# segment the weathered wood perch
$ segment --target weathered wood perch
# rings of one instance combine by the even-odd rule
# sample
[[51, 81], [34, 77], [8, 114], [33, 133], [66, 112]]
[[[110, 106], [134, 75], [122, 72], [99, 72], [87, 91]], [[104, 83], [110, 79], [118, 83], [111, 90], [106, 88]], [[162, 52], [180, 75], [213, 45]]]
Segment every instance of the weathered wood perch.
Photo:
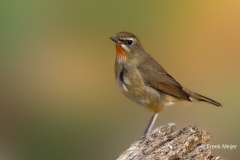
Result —
[[120, 156], [117, 160], [223, 160], [219, 157], [216, 157], [211, 154], [211, 150], [207, 147], [207, 143], [211, 138], [211, 134], [208, 132], [199, 130], [198, 126], [190, 126], [192, 125], [186, 127], [181, 130], [176, 130], [174, 122], [157, 128], [153, 131], [149, 137], [147, 137], [145, 141], [137, 141], [131, 145], [131, 147], [124, 152]]

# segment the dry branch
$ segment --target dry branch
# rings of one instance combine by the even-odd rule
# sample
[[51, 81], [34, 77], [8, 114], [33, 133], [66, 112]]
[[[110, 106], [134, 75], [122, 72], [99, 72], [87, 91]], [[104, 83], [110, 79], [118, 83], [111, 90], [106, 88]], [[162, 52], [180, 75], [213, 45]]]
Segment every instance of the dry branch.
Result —
[[181, 130], [176, 130], [174, 122], [169, 124], [156, 128], [146, 139], [145, 141], [137, 141], [131, 145], [131, 147], [124, 152], [120, 156], [117, 160], [223, 160], [219, 157], [216, 157], [212, 155], [209, 147], [207, 147], [207, 143], [211, 138], [211, 134], [208, 132], [199, 130], [198, 126], [190, 126], [192, 125], [186, 127]]

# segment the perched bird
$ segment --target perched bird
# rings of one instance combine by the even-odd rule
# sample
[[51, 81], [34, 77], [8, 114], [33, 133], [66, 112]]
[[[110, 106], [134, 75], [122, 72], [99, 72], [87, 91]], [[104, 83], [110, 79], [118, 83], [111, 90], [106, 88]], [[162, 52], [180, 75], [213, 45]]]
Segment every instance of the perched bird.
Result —
[[182, 86], [157, 63], [149, 54], [145, 52], [139, 40], [136, 36], [131, 33], [127, 32], [120, 32], [114, 37], [109, 38], [114, 41], [116, 46], [115, 76], [120, 89], [124, 95], [133, 101], [141, 105], [145, 106], [155, 113], [151, 119], [144, 134], [143, 139], [149, 134], [154, 123], [157, 117], [159, 112], [166, 106], [171, 105], [178, 101], [182, 101], [183, 100], [191, 102], [193, 100], [198, 101], [202, 101], [207, 102], [216, 106], [221, 106], [221, 104], [211, 99], [196, 93]]

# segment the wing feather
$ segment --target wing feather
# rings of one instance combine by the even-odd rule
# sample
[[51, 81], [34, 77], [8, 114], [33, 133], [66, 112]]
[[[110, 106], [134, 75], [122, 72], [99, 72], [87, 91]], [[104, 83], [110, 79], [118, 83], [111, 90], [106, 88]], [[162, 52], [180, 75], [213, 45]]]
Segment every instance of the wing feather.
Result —
[[137, 67], [143, 79], [146, 86], [149, 86], [161, 92], [163, 92], [172, 96], [183, 99], [188, 101], [192, 101], [189, 99], [189, 95], [186, 92], [182, 90], [182, 86], [171, 76], [151, 57], [149, 57], [148, 60], [143, 62]]

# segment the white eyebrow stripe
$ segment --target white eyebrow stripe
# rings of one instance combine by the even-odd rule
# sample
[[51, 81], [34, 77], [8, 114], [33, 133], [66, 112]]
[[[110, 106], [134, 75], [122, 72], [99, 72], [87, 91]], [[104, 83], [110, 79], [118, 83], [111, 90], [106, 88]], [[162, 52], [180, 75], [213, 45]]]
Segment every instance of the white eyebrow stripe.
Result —
[[133, 38], [118, 38], [121, 40], [132, 40], [132, 41], [137, 39]]

